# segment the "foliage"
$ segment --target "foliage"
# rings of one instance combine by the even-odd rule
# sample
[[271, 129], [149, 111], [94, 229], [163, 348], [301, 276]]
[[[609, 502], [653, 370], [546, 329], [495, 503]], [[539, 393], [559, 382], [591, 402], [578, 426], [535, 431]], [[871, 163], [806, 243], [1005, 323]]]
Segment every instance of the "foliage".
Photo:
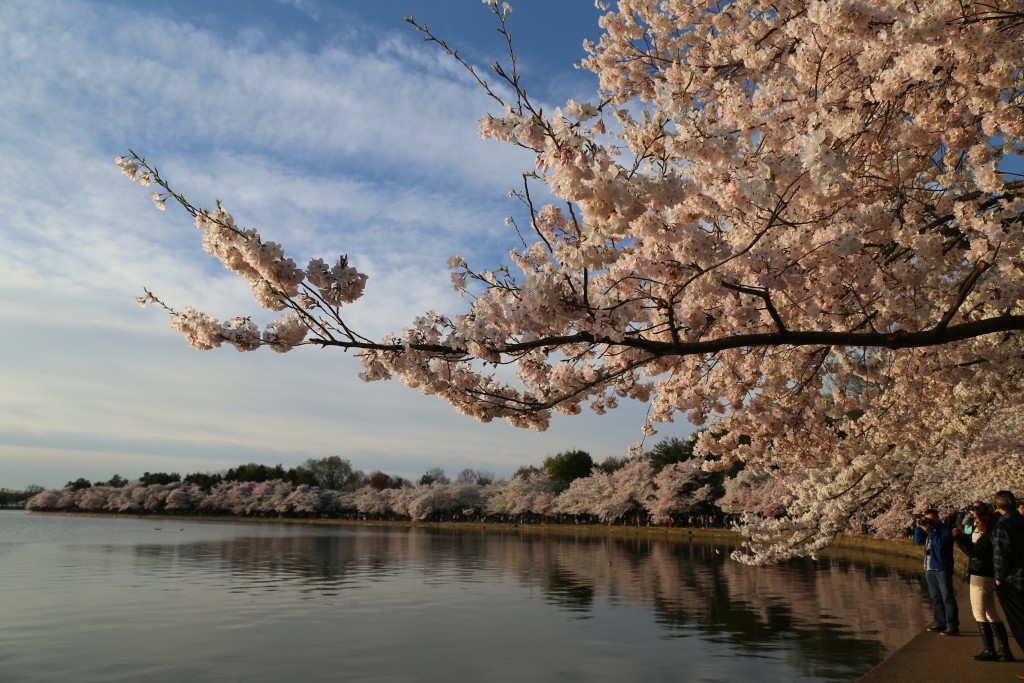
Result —
[[542, 467], [543, 471], [549, 476], [554, 493], [560, 493], [568, 488], [574, 480], [588, 476], [595, 466], [589, 453], [578, 449], [564, 452], [545, 458]]
[[270, 467], [263, 464], [253, 463], [248, 463], [234, 468], [230, 468], [222, 477], [226, 481], [263, 482], [272, 479], [284, 479], [286, 475], [285, 471], [280, 464]]
[[513, 475], [513, 478], [517, 478], [526, 477], [540, 472], [541, 470], [533, 465], [524, 465], [517, 468]]
[[304, 464], [305, 469], [309, 471], [318, 486], [325, 489], [340, 489], [346, 484], [353, 473], [351, 462], [336, 455], [318, 459], [308, 459]]
[[375, 471], [369, 475], [369, 479], [367, 485], [375, 489], [380, 490], [391, 488], [400, 488], [405, 481], [400, 477], [392, 476], [380, 471]]
[[434, 467], [427, 470], [420, 478], [419, 483], [422, 486], [428, 486], [432, 484], [449, 484], [450, 480], [446, 475], [443, 469], [438, 467]]
[[6, 488], [0, 488], [0, 507], [21, 507], [30, 499], [45, 490], [41, 486], [33, 484], [20, 491]]
[[95, 482], [95, 485], [102, 485], [117, 488], [123, 487], [130, 482], [126, 479], [118, 474], [114, 474], [108, 481], [104, 482], [99, 481]]
[[696, 437], [684, 440], [674, 437], [659, 442], [646, 454], [655, 470], [659, 472], [666, 466], [672, 464], [689, 460], [694, 456], [694, 448]]
[[481, 486], [485, 486], [493, 481], [496, 478], [493, 472], [477, 469], [467, 468], [460, 471], [456, 478], [456, 483], [461, 483], [476, 484]]
[[624, 467], [628, 464], [629, 460], [628, 456], [608, 456], [599, 464], [596, 466], [606, 473], [610, 474]]
[[140, 483], [144, 485], [157, 484], [165, 485], [175, 482], [181, 482], [181, 476], [177, 473], [165, 473], [161, 472], [157, 473], [153, 473], [145, 472], [140, 479]]
[[211, 491], [213, 487], [220, 483], [223, 479], [222, 475], [206, 473], [190, 473], [184, 477], [182, 481], [187, 484], [194, 484], [207, 493]]

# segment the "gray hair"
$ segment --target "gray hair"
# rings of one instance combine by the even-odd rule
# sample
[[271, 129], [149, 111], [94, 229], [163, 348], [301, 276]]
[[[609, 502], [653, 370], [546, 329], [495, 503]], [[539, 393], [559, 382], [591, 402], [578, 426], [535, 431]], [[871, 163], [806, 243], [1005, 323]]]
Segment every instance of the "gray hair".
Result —
[[1012, 492], [1003, 490], [996, 493], [994, 497], [994, 504], [996, 508], [1005, 511], [1013, 510], [1017, 504], [1015, 496]]

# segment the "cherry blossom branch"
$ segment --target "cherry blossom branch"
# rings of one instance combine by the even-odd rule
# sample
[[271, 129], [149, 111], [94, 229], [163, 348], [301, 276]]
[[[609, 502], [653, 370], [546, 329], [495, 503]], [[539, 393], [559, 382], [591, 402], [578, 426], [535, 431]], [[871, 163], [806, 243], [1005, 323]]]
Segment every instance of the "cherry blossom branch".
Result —
[[[571, 100], [547, 113], [526, 96], [507, 24], [508, 8], [488, 1], [511, 62], [492, 68], [501, 82], [493, 86], [423, 24], [409, 23], [466, 69], [501, 111], [480, 119], [479, 134], [533, 151], [537, 170], [522, 173], [521, 199], [536, 239], [511, 218], [520, 242], [508, 265], [475, 271], [458, 255], [449, 259], [453, 288], [467, 298], [467, 310], [456, 315], [424, 314], [397, 333], [375, 341], [347, 325], [341, 307], [359, 299], [367, 278], [344, 259], [300, 268], [254, 230], [238, 228], [223, 207], [201, 212], [173, 190], [135, 153], [117, 163], [135, 181], [164, 188], [151, 196], [158, 209], [172, 198], [194, 217], [206, 250], [247, 280], [259, 306], [285, 314], [262, 333], [248, 316], [223, 323], [190, 309], [175, 312], [146, 291], [145, 303], [159, 302], [195, 348], [313, 345], [357, 350], [365, 381], [395, 377], [481, 421], [502, 418], [517, 426], [544, 429], [553, 410], [576, 414], [584, 404], [601, 414], [627, 398], [648, 403], [644, 433], [681, 415], [717, 434], [699, 439], [697, 450], [724, 468], [742, 460], [787, 491], [788, 514], [747, 524], [759, 560], [819, 549], [848, 524], [920, 501], [928, 482], [956, 479], [957, 453], [988, 427], [987, 415], [1022, 403], [1024, 312], [1024, 179], [1003, 170], [1007, 159], [1024, 148], [1023, 88], [1019, 61], [1024, 25], [1019, 12], [978, 0], [904, 4], [898, 13], [883, 2], [836, 3], [778, 0], [767, 10], [750, 0], [729, 3], [626, 3], [609, 12], [582, 65], [601, 79], [594, 103]], [[542, 182], [556, 201], [538, 207], [531, 182]], [[515, 366], [515, 379], [501, 379], [498, 366]]]

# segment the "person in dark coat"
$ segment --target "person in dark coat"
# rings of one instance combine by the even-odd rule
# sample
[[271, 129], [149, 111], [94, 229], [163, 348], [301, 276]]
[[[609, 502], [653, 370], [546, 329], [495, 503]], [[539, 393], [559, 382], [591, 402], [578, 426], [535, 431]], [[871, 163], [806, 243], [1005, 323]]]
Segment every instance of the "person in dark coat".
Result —
[[927, 630], [949, 636], [960, 635], [957, 601], [953, 585], [954, 567], [954, 541], [950, 529], [941, 522], [936, 509], [929, 509], [916, 521], [914, 531], [914, 544], [925, 546], [924, 561], [925, 579], [931, 600], [934, 622]]
[[[994, 577], [1000, 602], [1008, 624], [1019, 646], [1024, 648], [1024, 517], [1017, 511], [1017, 502], [1015, 497], [1010, 491], [999, 491], [994, 498], [994, 504], [997, 510], [1002, 516], [997, 523], [993, 535], [993, 559]], [[1017, 678], [1024, 678], [1024, 672], [1020, 672]]]
[[[997, 519], [991, 507], [977, 501], [972, 507], [978, 534], [974, 539], [959, 529], [951, 530], [956, 544], [969, 559], [968, 567], [970, 596], [973, 615], [978, 625], [983, 644], [983, 651], [972, 658], [981, 661], [1014, 661], [1009, 646], [1007, 630], [998, 612], [993, 561], [993, 532]], [[997, 653], [996, 640], [1000, 646]]]

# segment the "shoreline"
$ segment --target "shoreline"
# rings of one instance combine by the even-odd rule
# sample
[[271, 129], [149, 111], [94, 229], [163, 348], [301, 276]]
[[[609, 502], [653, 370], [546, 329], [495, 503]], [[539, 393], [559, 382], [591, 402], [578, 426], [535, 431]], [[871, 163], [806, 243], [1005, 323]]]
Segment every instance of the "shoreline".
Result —
[[[582, 536], [658, 541], [695, 542], [710, 543], [738, 549], [742, 546], [743, 537], [733, 529], [717, 527], [679, 527], [583, 524], [497, 522], [384, 520], [358, 520], [331, 518], [283, 518], [206, 515], [132, 514], [98, 512], [28, 511], [29, 514], [76, 517], [173, 520], [239, 524], [261, 524], [409, 528], [425, 528], [496, 533], [526, 533], [536, 535]], [[871, 536], [855, 534], [844, 534], [839, 536], [819, 555], [827, 557], [867, 554], [885, 560], [896, 568], [904, 569], [907, 560], [913, 560], [913, 569], [919, 569], [922, 549], [912, 543], [912, 539], [881, 539]]]

